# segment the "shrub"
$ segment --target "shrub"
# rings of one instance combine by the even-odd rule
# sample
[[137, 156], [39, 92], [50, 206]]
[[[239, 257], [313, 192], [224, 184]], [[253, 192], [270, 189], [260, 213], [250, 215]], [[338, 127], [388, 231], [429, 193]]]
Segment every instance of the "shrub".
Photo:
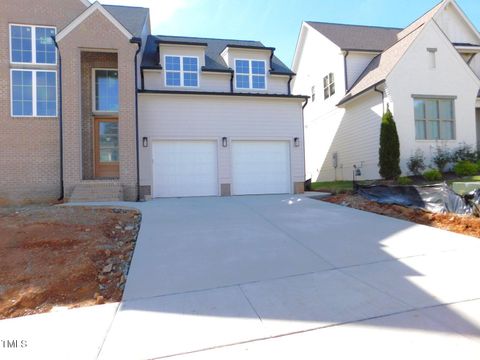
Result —
[[440, 172], [442, 173], [444, 172], [446, 167], [452, 160], [452, 156], [449, 150], [445, 148], [440, 147], [436, 147], [435, 153], [432, 160], [435, 165]]
[[407, 177], [399, 177], [397, 181], [399, 185], [411, 185], [413, 184], [413, 180], [411, 178]]
[[473, 147], [464, 143], [457, 148], [456, 148], [451, 157], [452, 161], [455, 162], [465, 161], [469, 161], [473, 163], [480, 159], [478, 159], [478, 155], [477, 151], [475, 151]]
[[395, 123], [391, 111], [389, 109], [383, 116], [381, 126], [380, 140], [379, 157], [379, 172], [382, 177], [387, 180], [392, 180], [397, 178], [401, 175], [400, 164], [400, 147], [398, 135]]
[[429, 170], [428, 170], [423, 173], [423, 177], [428, 181], [439, 181], [443, 179], [441, 172], [437, 169], [431, 169]]
[[410, 157], [407, 163], [407, 166], [410, 172], [414, 175], [420, 176], [422, 173], [426, 168], [425, 161], [425, 157], [423, 151], [419, 149], [417, 149], [414, 155]]
[[474, 163], [470, 161], [464, 160], [463, 161], [459, 161], [454, 167], [454, 171], [457, 176], [463, 177], [468, 176], [472, 176], [476, 175], [479, 169], [477, 164]]

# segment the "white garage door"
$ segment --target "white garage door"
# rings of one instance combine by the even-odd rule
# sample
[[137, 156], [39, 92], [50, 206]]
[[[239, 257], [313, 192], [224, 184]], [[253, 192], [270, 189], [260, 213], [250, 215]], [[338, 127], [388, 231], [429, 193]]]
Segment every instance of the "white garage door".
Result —
[[154, 197], [172, 197], [195, 196], [218, 196], [217, 154], [217, 142], [213, 141], [159, 141], [153, 143], [153, 179], [154, 183], [153, 187]]
[[287, 141], [232, 141], [232, 193], [235, 195], [258, 194], [279, 194], [291, 192], [290, 157], [290, 143]]

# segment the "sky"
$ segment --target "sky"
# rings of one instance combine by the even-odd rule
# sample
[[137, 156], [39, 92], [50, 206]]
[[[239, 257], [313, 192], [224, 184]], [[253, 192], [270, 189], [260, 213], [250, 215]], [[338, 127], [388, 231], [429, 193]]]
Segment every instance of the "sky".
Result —
[[[396, 27], [405, 27], [437, 4], [441, 0], [275, 0], [99, 0], [104, 4], [139, 6], [150, 8], [152, 30], [152, 34], [203, 37], [261, 41], [264, 45], [277, 48], [275, 54], [290, 67], [302, 21], [314, 21]], [[457, 2], [478, 29], [480, 29], [480, 0], [457, 0]]]

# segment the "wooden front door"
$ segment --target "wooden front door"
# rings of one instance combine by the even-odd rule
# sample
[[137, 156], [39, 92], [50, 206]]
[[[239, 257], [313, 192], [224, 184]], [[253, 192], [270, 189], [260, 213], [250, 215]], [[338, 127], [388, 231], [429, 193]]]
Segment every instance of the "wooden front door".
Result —
[[118, 119], [114, 118], [94, 118], [94, 162], [95, 178], [119, 178], [119, 147], [118, 124]]

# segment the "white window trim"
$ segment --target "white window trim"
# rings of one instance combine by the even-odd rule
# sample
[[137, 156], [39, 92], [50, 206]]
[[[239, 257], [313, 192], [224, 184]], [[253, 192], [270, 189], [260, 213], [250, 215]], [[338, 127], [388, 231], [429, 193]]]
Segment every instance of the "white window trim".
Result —
[[[440, 96], [437, 97], [433, 96], [412, 96], [414, 103], [414, 120], [415, 142], [427, 142], [450, 141], [456, 141], [457, 137], [457, 129], [456, 106], [456, 97]], [[428, 122], [432, 120], [426, 118], [424, 119], [417, 119], [415, 113], [415, 100], [428, 101], [436, 101], [438, 108], [440, 101], [451, 101], [452, 105], [453, 119], [449, 120], [441, 119], [440, 116], [440, 110], [437, 108], [439, 119], [434, 121], [439, 121], [439, 132], [440, 138], [438, 139], [428, 138], [429, 133], [428, 126]], [[442, 134], [441, 129], [442, 122], [453, 122], [453, 135], [452, 139], [441, 139]], [[417, 121], [425, 121], [425, 139], [417, 139], [416, 126]], [[424, 110], [426, 115], [426, 107]]]
[[[57, 32], [57, 28], [54, 26], [40, 25], [18, 24], [12, 23], [14, 24], [9, 24], [9, 36], [10, 56], [9, 61], [10, 59], [10, 64], [15, 65], [25, 65], [48, 66], [56, 66], [58, 61], [58, 51], [55, 46], [55, 63], [37, 63], [36, 54], [36, 28], [44, 28], [55, 29], [55, 35]], [[13, 62], [12, 34], [12, 26], [19, 26], [28, 27], [32, 28], [32, 58], [32, 63], [26, 62]]]
[[[234, 86], [235, 90], [246, 91], [244, 90], [266, 91], [267, 91], [268, 87], [267, 67], [267, 63], [265, 60], [257, 59], [256, 59], [235, 58], [234, 61], [234, 73], [235, 77], [234, 82]], [[257, 76], [260, 74], [253, 74], [252, 71], [252, 62], [254, 61], [262, 62], [264, 63], [265, 73], [264, 72], [265, 80], [265, 88], [253, 88], [253, 75]], [[249, 65], [249, 73], [247, 74], [243, 74], [241, 73], [237, 74], [236, 67], [236, 62], [238, 61], [248, 61]], [[238, 88], [237, 85], [237, 81], [236, 76], [239, 75], [248, 75], [249, 77], [249, 87], [247, 88]]]
[[[200, 88], [200, 61], [198, 56], [182, 55], [165, 54], [163, 58], [164, 82], [164, 86], [168, 88]], [[176, 57], [180, 58], [180, 70], [166, 70], [166, 57]], [[197, 59], [197, 71], [184, 71], [183, 64], [184, 58], [193, 58]], [[180, 86], [174, 85], [167, 85], [167, 72], [171, 72], [180, 73]], [[189, 86], [184, 85], [184, 73], [197, 73], [197, 86]]]
[[[331, 90], [332, 84], [335, 88], [335, 81], [336, 83], [335, 75], [332, 71], [325, 76], [324, 76], [322, 80], [324, 83], [325, 78], [327, 78], [327, 87], [323, 82], [324, 98], [325, 101], [330, 98], [334, 96], [336, 92], [336, 88], [335, 91], [335, 93], [331, 94]], [[329, 96], [325, 97], [325, 90], [328, 89]], [[333, 75], [333, 82], [330, 81], [330, 75]]]
[[[98, 70], [111, 71], [116, 71], [118, 74], [118, 69], [116, 68], [92, 68], [92, 84], [91, 82], [92, 90], [92, 112], [95, 114], [118, 114], [120, 109], [116, 111], [105, 111], [96, 109], [96, 71]], [[119, 94], [120, 97], [120, 85], [118, 88]], [[120, 99], [119, 97], [119, 101], [120, 103]]]
[[[10, 102], [11, 114], [10, 114], [12, 118], [54, 118], [58, 117], [59, 98], [58, 89], [58, 75], [56, 70], [38, 69], [10, 69]], [[13, 71], [32, 72], [32, 115], [13, 115]], [[36, 72], [48, 72], [55, 73], [56, 89], [56, 104], [55, 115], [37, 115], [37, 87], [36, 85], [37, 79]]]

